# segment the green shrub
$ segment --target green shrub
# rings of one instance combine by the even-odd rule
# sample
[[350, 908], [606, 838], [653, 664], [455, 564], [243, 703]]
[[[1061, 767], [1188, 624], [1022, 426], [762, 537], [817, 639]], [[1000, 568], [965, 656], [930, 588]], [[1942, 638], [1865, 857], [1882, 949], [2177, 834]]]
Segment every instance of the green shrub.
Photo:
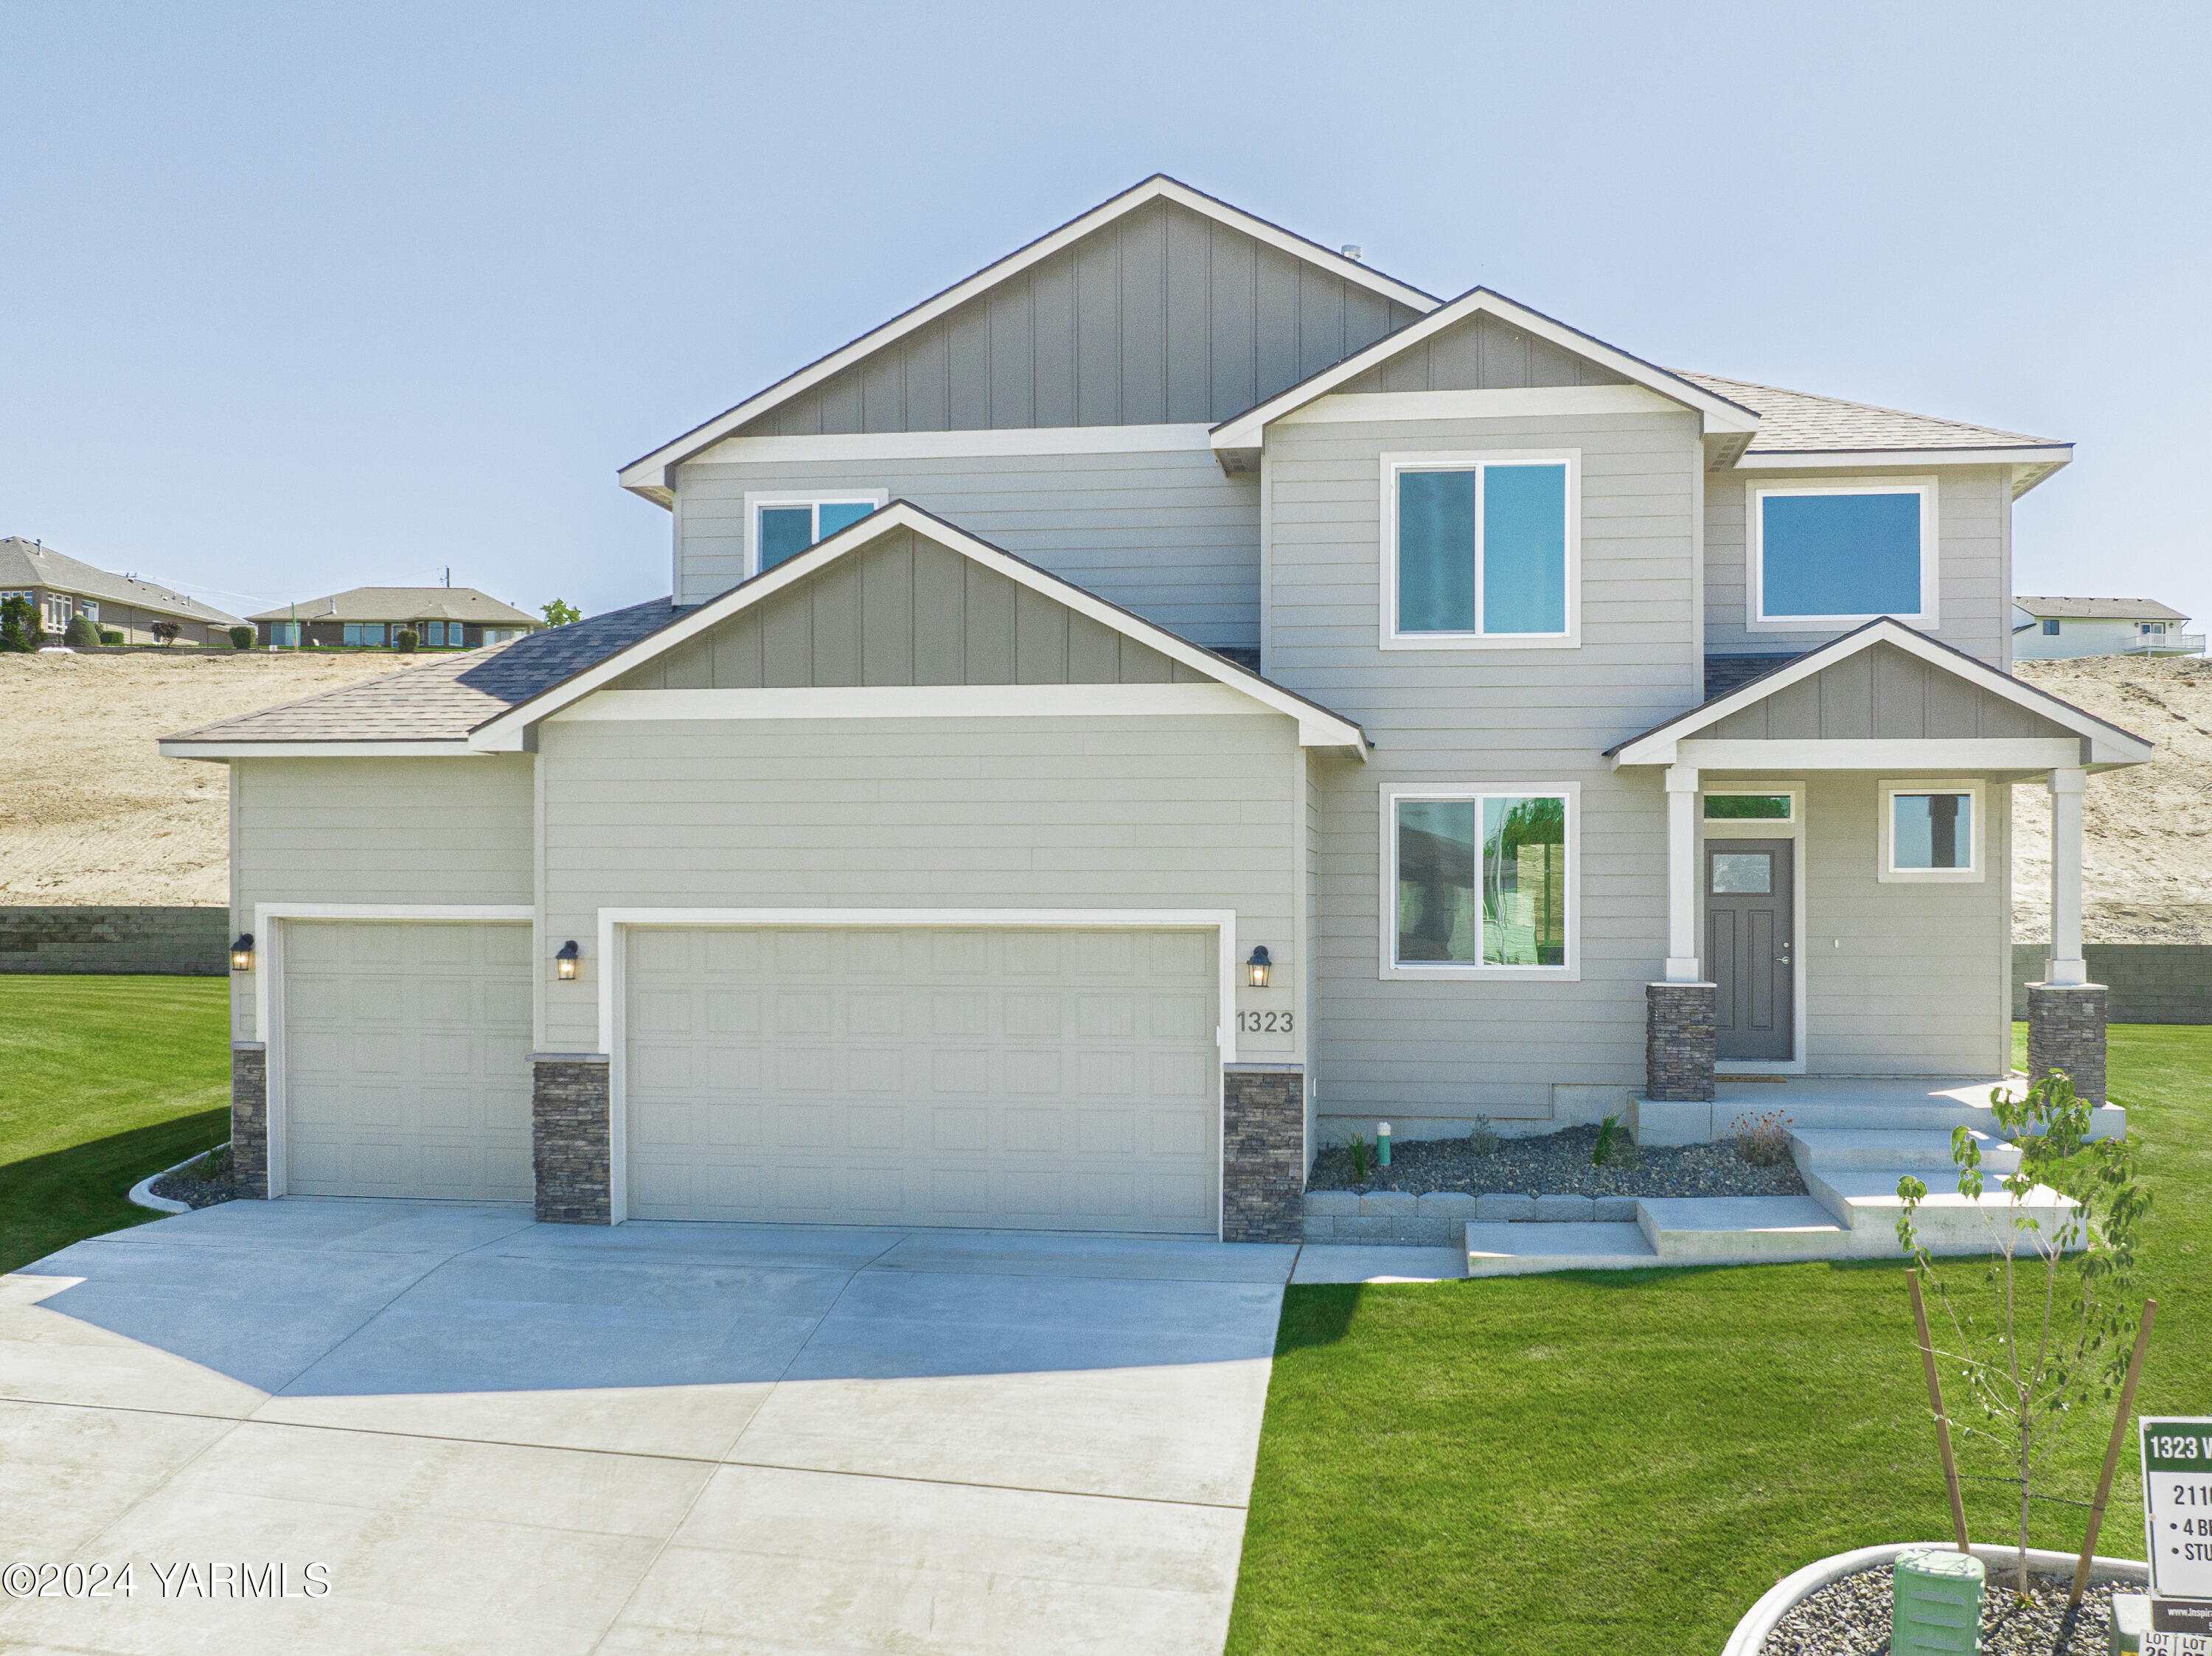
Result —
[[1467, 1140], [1469, 1149], [1475, 1155], [1485, 1156], [1494, 1153], [1501, 1147], [1502, 1139], [1486, 1116], [1478, 1116]]
[[234, 648], [242, 650], [251, 649], [257, 641], [256, 629], [252, 625], [240, 625], [228, 628], [228, 635]]
[[1345, 1145], [1351, 1165], [1352, 1176], [1354, 1182], [1364, 1184], [1372, 1176], [1376, 1165], [1376, 1147], [1364, 1139], [1364, 1136], [1355, 1132], [1349, 1137]]
[[81, 613], [75, 616], [69, 622], [63, 634], [63, 643], [72, 647], [87, 646], [98, 644], [99, 630], [96, 624], [86, 616]]
[[0, 652], [20, 652], [34, 648], [33, 636], [38, 626], [37, 610], [27, 598], [12, 595], [0, 601]]
[[416, 649], [419, 640], [417, 634], [412, 628], [400, 628], [392, 633], [392, 645], [395, 649], [402, 652], [412, 652]]
[[118, 629], [102, 628], [100, 630], [100, 641], [102, 645], [112, 646], [119, 646], [126, 643], [127, 640], [124, 632]]

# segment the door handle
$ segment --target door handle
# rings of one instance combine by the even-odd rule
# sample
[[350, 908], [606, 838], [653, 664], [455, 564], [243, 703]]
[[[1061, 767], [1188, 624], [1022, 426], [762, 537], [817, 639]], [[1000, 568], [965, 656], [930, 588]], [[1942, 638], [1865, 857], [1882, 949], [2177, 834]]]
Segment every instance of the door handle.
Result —
[[1786, 950], [1776, 957], [1778, 963], [1787, 965], [1791, 963], [1791, 957]]

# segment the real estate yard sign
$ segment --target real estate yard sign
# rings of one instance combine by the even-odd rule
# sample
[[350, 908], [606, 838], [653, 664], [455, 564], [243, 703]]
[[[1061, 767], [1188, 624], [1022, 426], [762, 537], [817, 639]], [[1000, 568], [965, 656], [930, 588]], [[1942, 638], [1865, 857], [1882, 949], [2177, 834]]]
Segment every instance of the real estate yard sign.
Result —
[[2151, 1577], [2152, 1623], [2142, 1646], [2145, 1656], [2212, 1656], [2212, 1416], [2184, 1418], [2142, 1418], [2140, 1422], [2147, 1539]]

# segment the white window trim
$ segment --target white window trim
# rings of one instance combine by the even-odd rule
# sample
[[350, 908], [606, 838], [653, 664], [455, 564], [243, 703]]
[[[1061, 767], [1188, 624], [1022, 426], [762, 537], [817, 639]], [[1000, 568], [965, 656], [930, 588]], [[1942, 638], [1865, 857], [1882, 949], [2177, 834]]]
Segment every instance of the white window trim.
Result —
[[[1936, 476], [1869, 480], [1830, 485], [1768, 484], [1753, 481], [1746, 482], [1747, 631], [1756, 633], [1810, 633], [1849, 628], [1885, 617], [1921, 628], [1940, 625], [1939, 492]], [[1843, 496], [1911, 494], [1920, 495], [1920, 610], [1914, 614], [1881, 612], [1767, 617], [1764, 610], [1763, 555], [1763, 500], [1768, 497], [1828, 495]]]
[[[1447, 451], [1384, 453], [1381, 456], [1380, 644], [1383, 650], [1408, 651], [1578, 648], [1580, 645], [1581, 452], [1578, 449]], [[1489, 465], [1564, 464], [1566, 470], [1565, 536], [1565, 630], [1559, 634], [1401, 633], [1398, 626], [1398, 477], [1405, 471], [1479, 470]], [[1481, 599], [1481, 484], [1478, 480], [1476, 510], [1476, 591], [1479, 621]]]
[[[1757, 782], [1724, 781], [1707, 784], [1700, 788], [1698, 816], [1698, 941], [1701, 960], [1710, 967], [1711, 943], [1705, 930], [1708, 898], [1705, 849], [1710, 840], [1786, 839], [1793, 842], [1792, 903], [1798, 943], [1792, 974], [1793, 1050], [1790, 1059], [1717, 1060], [1716, 1074], [1804, 1074], [1808, 1068], [1809, 998], [1807, 986], [1810, 974], [1808, 937], [1808, 867], [1807, 822], [1807, 783], [1801, 779]], [[1705, 820], [1703, 815], [1703, 798], [1710, 795], [1771, 795], [1786, 793], [1791, 798], [1791, 817], [1786, 821], [1742, 819]]]
[[[1922, 778], [1878, 781], [1878, 845], [1877, 880], [1884, 883], [1977, 883], [1986, 880], [1984, 783], [1976, 779]], [[1899, 869], [1893, 864], [1893, 798], [1897, 794], [1959, 792], [1969, 796], [1971, 820], [1967, 839], [1968, 867], [1955, 869]]]
[[[879, 510], [889, 503], [888, 489], [817, 488], [800, 490], [745, 490], [744, 496], [744, 573], [747, 579], [761, 573], [759, 519], [763, 507], [807, 506], [817, 508], [823, 504], [867, 504], [872, 510]], [[819, 520], [817, 509], [814, 525], [818, 532]]]
[[[1575, 982], [1581, 980], [1579, 935], [1580, 786], [1578, 782], [1468, 781], [1425, 786], [1387, 783], [1381, 787], [1381, 873], [1378, 975], [1385, 980]], [[1556, 967], [1498, 966], [1472, 962], [1400, 963], [1396, 955], [1398, 916], [1398, 843], [1396, 811], [1401, 802], [1461, 801], [1532, 797], [1562, 797], [1566, 802], [1566, 890], [1565, 964]]]

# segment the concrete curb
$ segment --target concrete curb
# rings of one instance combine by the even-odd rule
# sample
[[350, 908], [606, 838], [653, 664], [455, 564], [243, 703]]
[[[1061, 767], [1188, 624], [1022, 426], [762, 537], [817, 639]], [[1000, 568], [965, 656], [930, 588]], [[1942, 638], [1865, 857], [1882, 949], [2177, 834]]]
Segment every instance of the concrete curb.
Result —
[[[1899, 1552], [1916, 1545], [1948, 1546], [1948, 1543], [1925, 1542], [1883, 1544], [1858, 1549], [1817, 1561], [1788, 1575], [1760, 1598], [1738, 1624], [1723, 1647], [1723, 1656], [1759, 1656], [1766, 1638], [1788, 1612], [1814, 1592], [1840, 1578], [1873, 1566], [1892, 1562]], [[2148, 1582], [2147, 1562], [2097, 1556], [2093, 1558], [2090, 1579]], [[2076, 1553], [2028, 1549], [2028, 1565], [2039, 1573], [2070, 1575], [2079, 1558]], [[1992, 1570], [2017, 1559], [2018, 1549], [2008, 1546], [1972, 1544], [1969, 1550]]]
[[151, 1192], [152, 1184], [212, 1152], [199, 1152], [138, 1182], [128, 1192], [128, 1200], [133, 1204], [167, 1215], [180, 1214], [192, 1210], [189, 1204], [155, 1195]]

